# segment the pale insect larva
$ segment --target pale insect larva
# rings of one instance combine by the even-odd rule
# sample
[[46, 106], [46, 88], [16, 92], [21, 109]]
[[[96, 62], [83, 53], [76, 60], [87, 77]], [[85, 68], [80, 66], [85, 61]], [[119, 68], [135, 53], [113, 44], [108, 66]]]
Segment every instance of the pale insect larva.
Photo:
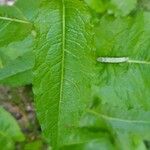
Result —
[[129, 61], [129, 58], [127, 57], [101, 57], [97, 58], [97, 61], [103, 63], [124, 63]]
[[0, 0], [0, 5], [5, 5], [10, 6], [15, 5], [13, 4], [17, 1], [15, 0]]

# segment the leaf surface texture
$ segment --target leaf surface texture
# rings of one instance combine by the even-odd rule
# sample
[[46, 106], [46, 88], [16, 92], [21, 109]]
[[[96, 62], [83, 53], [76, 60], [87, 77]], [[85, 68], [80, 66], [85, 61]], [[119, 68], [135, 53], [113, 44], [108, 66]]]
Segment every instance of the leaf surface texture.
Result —
[[[91, 96], [90, 92], [91, 82], [91, 78], [93, 77], [94, 59], [94, 54], [92, 48], [92, 43], [91, 39], [92, 35], [90, 21], [90, 17], [83, 3], [79, 1], [67, 0], [60, 0], [56, 1], [52, 0], [50, 1], [43, 1], [40, 8], [38, 16], [36, 22], [36, 28], [38, 31], [37, 36], [37, 40], [35, 49], [36, 59], [36, 63], [34, 71], [34, 91], [37, 111], [40, 122], [45, 135], [50, 142], [51, 139], [52, 146], [56, 149], [61, 146], [67, 144], [74, 138], [72, 134], [79, 124], [79, 120]], [[43, 21], [43, 17], [45, 18]]]

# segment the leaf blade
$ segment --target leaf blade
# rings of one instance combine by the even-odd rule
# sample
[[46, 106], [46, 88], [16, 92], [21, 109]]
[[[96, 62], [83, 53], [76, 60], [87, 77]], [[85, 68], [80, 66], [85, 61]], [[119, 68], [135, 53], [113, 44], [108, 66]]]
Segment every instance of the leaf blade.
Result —
[[[88, 14], [82, 2], [76, 1], [76, 2], [65, 0], [67, 1], [52, 1], [43, 3], [43, 8], [41, 8], [39, 19], [37, 22], [37, 26], [39, 30], [38, 41], [36, 51], [36, 62], [34, 74], [35, 74], [34, 81], [34, 90], [36, 102], [38, 116], [45, 134], [48, 139], [51, 138], [53, 147], [56, 149], [60, 146], [69, 142], [69, 138], [73, 129], [78, 126], [78, 122], [84, 108], [85, 108], [87, 99], [90, 98], [90, 93], [87, 92], [90, 90], [90, 81], [93, 74], [93, 64], [94, 54], [91, 47], [91, 42], [90, 40], [92, 35], [90, 30], [91, 28]], [[43, 29], [42, 22], [43, 14], [44, 14], [49, 11], [45, 17], [46, 23]], [[43, 35], [43, 39], [39, 40], [41, 35]], [[78, 26], [77, 21], [79, 24]]]
[[[86, 119], [87, 121], [84, 125], [88, 125], [93, 127], [98, 127], [100, 130], [107, 129], [112, 136], [115, 141], [115, 144], [119, 146], [121, 150], [122, 149], [126, 149], [127, 147], [121, 147], [124, 146], [128, 143], [129, 149], [131, 149], [130, 146], [132, 147], [134, 142], [137, 143], [141, 140], [141, 145], [145, 139], [149, 140], [149, 128], [150, 124], [149, 113], [150, 112], [149, 97], [150, 90], [149, 87], [150, 83], [149, 76], [150, 71], [149, 66], [150, 59], [149, 42], [150, 36], [149, 23], [150, 13], [142, 11], [134, 14], [135, 15], [128, 16], [124, 18], [116, 18], [113, 16], [106, 15], [102, 17], [99, 23], [97, 23], [95, 30], [96, 35], [97, 57], [101, 59], [97, 64], [98, 74], [97, 85], [93, 87], [93, 93], [94, 97], [93, 102], [90, 109], [99, 114], [99, 121], [97, 121], [96, 116], [92, 119]], [[129, 139], [127, 143], [124, 143], [124, 137]], [[87, 122], [88, 120], [93, 120], [94, 123]], [[129, 58], [126, 62], [124, 58]], [[137, 150], [137, 146], [133, 148]], [[123, 63], [121, 62], [123, 57]], [[106, 126], [102, 126], [103, 123]], [[123, 144], [118, 144], [118, 142]]]
[[[34, 64], [34, 57], [32, 53], [32, 48], [33, 50], [32, 44], [33, 40], [36, 35], [36, 33], [31, 22], [31, 21], [35, 16], [37, 12], [37, 8], [39, 1], [36, 2], [32, 0], [33, 1], [28, 1], [24, 2], [23, 0], [19, 0], [12, 6], [0, 6], [0, 37], [1, 37], [0, 44], [0, 59], [1, 64], [0, 73], [0, 84], [14, 86], [19, 86], [27, 84], [31, 84], [32, 80], [32, 70], [31, 70]], [[27, 54], [28, 52], [28, 58], [27, 56], [26, 52]]]
[[6, 110], [1, 107], [0, 108], [0, 125], [1, 123], [0, 133], [1, 133], [5, 136], [12, 139], [15, 142], [23, 141], [25, 138], [22, 132], [21, 131], [19, 126], [16, 121]]

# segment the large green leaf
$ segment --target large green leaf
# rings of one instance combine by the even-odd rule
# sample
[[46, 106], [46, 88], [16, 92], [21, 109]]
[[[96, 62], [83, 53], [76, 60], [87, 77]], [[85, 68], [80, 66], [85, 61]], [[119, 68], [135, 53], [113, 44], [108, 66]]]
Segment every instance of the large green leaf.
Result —
[[[149, 104], [150, 96], [150, 77], [149, 79], [150, 71], [150, 27], [150, 12], [138, 12], [136, 15], [123, 18], [115, 18], [111, 16], [104, 16], [101, 20], [97, 25], [95, 31], [96, 35], [97, 57], [99, 61], [97, 62], [98, 74], [98, 81], [97, 86], [93, 87], [94, 93], [94, 100], [91, 109], [81, 122], [81, 127], [99, 128], [99, 130], [109, 130], [120, 149], [144, 149], [141, 140], [150, 140], [150, 102]], [[120, 59], [128, 58], [122, 63], [116, 62], [121, 60]], [[106, 124], [103, 127], [102, 124]]]
[[0, 36], [1, 40], [0, 41], [0, 47], [6, 46], [14, 42], [21, 41], [27, 37], [31, 32], [32, 28], [32, 25], [28, 19], [29, 18], [26, 18], [22, 12], [20, 12], [19, 8], [16, 7], [18, 6], [7, 7], [9, 6], [0, 6], [0, 29], [1, 27], [0, 34], [1, 32]]
[[5, 110], [1, 107], [0, 108], [0, 149], [11, 150], [14, 148], [14, 142], [20, 142], [24, 140], [24, 136], [19, 127], [17, 123], [13, 117]]
[[87, 128], [91, 130], [96, 128], [97, 132], [100, 131], [107, 130], [110, 134], [111, 135], [110, 142], [113, 141], [114, 146], [118, 147], [118, 149], [124, 150], [129, 149], [134, 150], [138, 150], [141, 146], [143, 149], [141, 150], [145, 149], [144, 142], [143, 144], [143, 139], [149, 138], [150, 122], [148, 119], [149, 113], [142, 112], [136, 111], [129, 111], [127, 112], [122, 109], [118, 109], [117, 107], [112, 109], [111, 107], [107, 106], [101, 105], [101, 107], [98, 107], [97, 110], [91, 110], [84, 116], [82, 121], [81, 122], [81, 127]]
[[[27, 0], [28, 1], [21, 0], [17, 0], [14, 6], [0, 6], [0, 39], [1, 37], [0, 44], [0, 57], [1, 61], [0, 78], [0, 83], [16, 86], [19, 85], [31, 83], [32, 79], [32, 74], [31, 70], [34, 64], [34, 60], [32, 52], [32, 44], [33, 40], [36, 35], [36, 33], [33, 27], [32, 23], [31, 23], [37, 13], [39, 1]], [[27, 58], [27, 57], [26, 53], [30, 53], [31, 56]], [[19, 59], [21, 64], [21, 65], [17, 64], [16, 64]], [[13, 71], [8, 70], [10, 67]], [[4, 76], [4, 71], [6, 75], [7, 74], [5, 78]], [[21, 62], [21, 59], [25, 60]], [[30, 63], [27, 62], [29, 61]]]
[[79, 123], [79, 120], [83, 112], [87, 105], [87, 101], [89, 101], [91, 96], [90, 91], [91, 79], [93, 76], [93, 60], [95, 60], [92, 49], [92, 38], [90, 20], [89, 16], [86, 9], [81, 1], [75, 0], [57, 0], [59, 1], [51, 0], [47, 0], [42, 3], [39, 9], [39, 14], [36, 21], [36, 29], [38, 30], [37, 35], [35, 51], [36, 55], [36, 62], [34, 74], [34, 90], [37, 113], [39, 119], [44, 133], [48, 140], [51, 141], [52, 145], [55, 149], [65, 144], [69, 144], [70, 140], [71, 140], [75, 137], [71, 135]]

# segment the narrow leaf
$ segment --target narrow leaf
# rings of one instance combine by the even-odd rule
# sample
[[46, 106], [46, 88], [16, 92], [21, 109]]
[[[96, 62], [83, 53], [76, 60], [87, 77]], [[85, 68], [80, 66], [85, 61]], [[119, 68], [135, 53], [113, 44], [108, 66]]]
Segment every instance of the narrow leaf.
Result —
[[92, 44], [91, 40], [92, 36], [91, 31], [90, 18], [82, 2], [77, 0], [49, 0], [45, 0], [41, 5], [39, 9], [39, 14], [36, 23], [36, 27], [38, 31], [35, 51], [36, 57], [36, 63], [34, 71], [34, 90], [37, 112], [41, 125], [45, 135], [49, 141], [51, 141], [53, 148], [56, 149], [61, 146], [65, 144], [69, 145], [69, 141], [74, 137], [70, 135], [74, 130], [74, 128], [78, 127], [79, 121], [84, 109], [86, 108], [87, 102], [90, 98], [90, 89], [91, 79], [93, 75], [93, 63], [94, 57], [92, 49]]

